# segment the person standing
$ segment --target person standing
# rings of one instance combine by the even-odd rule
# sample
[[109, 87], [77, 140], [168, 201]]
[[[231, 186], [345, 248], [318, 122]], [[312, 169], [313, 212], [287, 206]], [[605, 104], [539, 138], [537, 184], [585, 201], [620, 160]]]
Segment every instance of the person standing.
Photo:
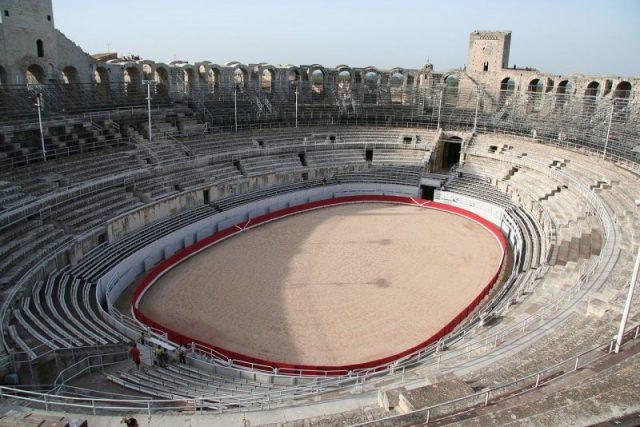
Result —
[[136, 369], [139, 370], [141, 361], [140, 355], [140, 351], [137, 347], [136, 343], [134, 342], [131, 347], [129, 351], [129, 354], [131, 357], [136, 366]]
[[154, 351], [155, 359], [156, 363], [158, 366], [162, 366], [162, 348], [158, 344], [156, 348]]
[[186, 348], [182, 345], [181, 345], [178, 350], [179, 362], [181, 364], [186, 364]]

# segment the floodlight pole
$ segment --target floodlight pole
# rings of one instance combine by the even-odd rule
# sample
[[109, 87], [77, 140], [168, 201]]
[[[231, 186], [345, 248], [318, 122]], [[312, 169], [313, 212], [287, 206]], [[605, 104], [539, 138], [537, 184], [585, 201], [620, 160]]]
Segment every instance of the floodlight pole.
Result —
[[295, 97], [295, 127], [298, 128], [298, 87], [296, 84]]
[[43, 127], [41, 110], [42, 108], [41, 100], [42, 94], [40, 91], [36, 96], [36, 104], [38, 114], [38, 118], [41, 141], [41, 147], [43, 156], [43, 160], [46, 162], [47, 160], [45, 146]]
[[631, 303], [633, 296], [640, 268], [640, 247], [639, 247], [632, 276], [626, 301], [621, 320], [619, 329], [616, 340], [615, 347], [615, 353], [619, 353], [623, 340], [624, 332], [629, 315]]
[[441, 89], [440, 94], [439, 104], [438, 109], [437, 128], [438, 131], [440, 128], [441, 110], [442, 103], [444, 91], [444, 89]]
[[612, 103], [611, 108], [609, 114], [609, 118], [607, 131], [604, 148], [603, 153], [603, 161], [606, 157], [606, 153], [610, 136], [610, 132], [612, 124], [613, 113], [614, 107]]
[[235, 132], [237, 133], [238, 128], [237, 117], [237, 83], [234, 87], [234, 114]]
[[475, 132], [477, 127], [477, 120], [479, 108], [480, 101], [481, 95], [482, 94], [481, 91], [480, 87], [478, 87], [478, 93], [474, 119], [473, 132]]
[[143, 82], [142, 83], [147, 85], [147, 94], [146, 101], [147, 99], [148, 119], [148, 135], [149, 143], [152, 143], [152, 131], [151, 108], [151, 98], [152, 100], [150, 88], [151, 90], [151, 85], [155, 83], [155, 81], [149, 80], [143, 80]]

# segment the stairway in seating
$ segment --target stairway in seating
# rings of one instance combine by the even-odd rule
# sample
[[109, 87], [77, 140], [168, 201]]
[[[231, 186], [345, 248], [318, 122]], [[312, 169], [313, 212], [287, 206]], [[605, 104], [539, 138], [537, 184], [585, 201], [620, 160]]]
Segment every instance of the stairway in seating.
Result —
[[572, 237], [571, 240], [563, 240], [553, 246], [549, 265], [559, 265], [563, 266], [570, 262], [577, 262], [581, 259], [589, 259], [591, 256], [600, 254], [602, 243], [602, 236], [599, 230], [592, 229], [589, 233], [583, 233], [578, 237]]

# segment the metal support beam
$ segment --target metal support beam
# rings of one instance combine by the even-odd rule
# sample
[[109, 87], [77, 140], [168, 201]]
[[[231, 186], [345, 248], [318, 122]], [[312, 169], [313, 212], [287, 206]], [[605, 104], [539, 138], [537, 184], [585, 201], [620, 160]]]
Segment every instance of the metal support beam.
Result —
[[623, 340], [624, 332], [629, 315], [631, 303], [633, 296], [640, 268], [640, 248], [639, 246], [638, 251], [636, 258], [634, 269], [632, 275], [628, 293], [619, 328], [616, 340], [615, 349], [615, 353], [619, 353]]
[[441, 89], [440, 94], [439, 104], [438, 109], [437, 127], [438, 131], [440, 128], [441, 110], [442, 103], [444, 91], [444, 89]]
[[237, 84], [234, 88], [234, 115], [235, 131], [237, 134], [238, 129], [237, 112]]
[[613, 113], [614, 107], [612, 103], [609, 113], [609, 118], [607, 132], [604, 146], [603, 155], [603, 159], [605, 159], [610, 136], [610, 134], [612, 123]]
[[143, 80], [143, 82], [142, 83], [147, 85], [147, 94], [146, 101], [147, 99], [148, 120], [148, 137], [149, 143], [152, 143], [152, 131], [151, 108], [151, 85], [156, 83], [155, 81], [149, 80]]
[[43, 125], [42, 120], [42, 116], [41, 112], [42, 106], [41, 102], [42, 94], [40, 91], [36, 96], [36, 104], [38, 115], [39, 128], [40, 132], [41, 146], [42, 151], [43, 159], [45, 162], [47, 161], [45, 145], [44, 138]]

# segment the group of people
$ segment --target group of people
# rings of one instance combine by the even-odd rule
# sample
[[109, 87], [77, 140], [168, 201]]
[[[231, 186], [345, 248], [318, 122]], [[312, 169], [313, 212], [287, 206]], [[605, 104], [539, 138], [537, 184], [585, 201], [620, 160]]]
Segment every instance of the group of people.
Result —
[[[141, 362], [141, 355], [140, 350], [137, 345], [138, 343], [144, 345], [145, 343], [145, 334], [143, 331], [138, 342], [139, 343], [133, 342], [129, 351], [129, 355], [139, 371]], [[154, 364], [164, 368], [167, 365], [169, 360], [167, 349], [158, 344], [154, 351]], [[178, 359], [180, 364], [186, 364], [186, 357], [187, 351], [185, 347], [181, 345], [177, 350]]]

